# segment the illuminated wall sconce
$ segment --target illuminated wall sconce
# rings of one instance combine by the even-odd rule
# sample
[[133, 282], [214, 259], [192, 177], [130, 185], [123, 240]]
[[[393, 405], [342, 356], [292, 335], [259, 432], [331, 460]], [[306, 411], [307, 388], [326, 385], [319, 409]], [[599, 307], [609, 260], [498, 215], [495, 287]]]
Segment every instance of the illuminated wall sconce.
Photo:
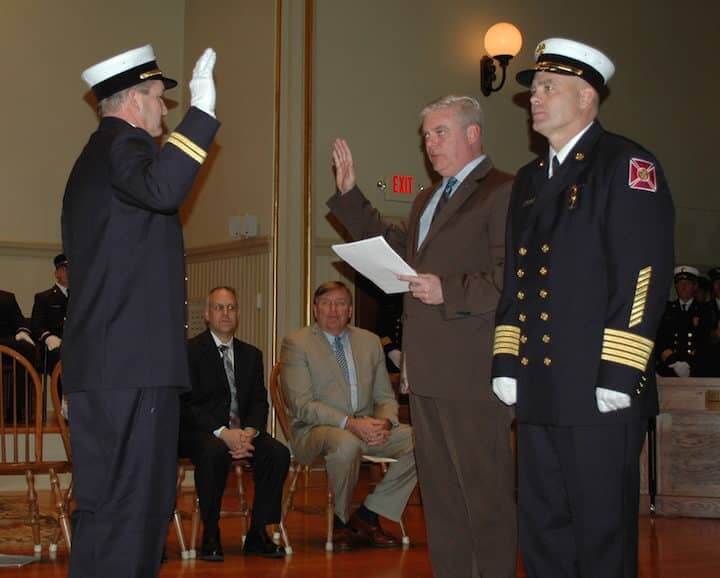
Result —
[[[481, 91], [484, 96], [488, 96], [492, 93], [501, 89], [505, 81], [506, 69], [510, 60], [519, 53], [522, 46], [522, 36], [517, 27], [510, 23], [500, 22], [489, 28], [484, 39], [485, 49], [489, 56], [484, 56], [481, 60]], [[502, 69], [502, 78], [498, 87], [493, 87], [496, 77], [495, 59], [499, 63]]]

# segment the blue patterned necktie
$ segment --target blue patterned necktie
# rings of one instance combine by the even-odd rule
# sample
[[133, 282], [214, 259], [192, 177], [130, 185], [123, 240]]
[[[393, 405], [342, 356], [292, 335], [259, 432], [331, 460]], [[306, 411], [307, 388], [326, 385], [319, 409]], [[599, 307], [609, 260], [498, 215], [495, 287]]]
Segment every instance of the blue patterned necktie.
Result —
[[235, 383], [234, 367], [229, 355], [229, 346], [223, 344], [218, 347], [221, 354], [225, 371], [228, 381], [229, 388], [231, 396], [230, 416], [231, 420], [238, 420], [238, 410], [237, 397]]
[[458, 181], [455, 177], [450, 177], [448, 180], [434, 211], [432, 220], [434, 220], [448, 201], [453, 190]]
[[334, 350], [336, 359], [345, 378], [348, 383], [350, 382], [349, 375], [349, 370], [345, 354], [341, 336], [335, 336], [334, 341]]

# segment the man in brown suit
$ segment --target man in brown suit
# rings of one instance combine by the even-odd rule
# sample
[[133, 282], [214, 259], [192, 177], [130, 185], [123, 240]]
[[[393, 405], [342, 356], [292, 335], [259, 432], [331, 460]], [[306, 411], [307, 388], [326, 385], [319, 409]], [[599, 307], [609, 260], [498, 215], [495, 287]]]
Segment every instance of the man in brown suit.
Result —
[[346, 141], [336, 140], [332, 151], [338, 191], [327, 204], [354, 239], [382, 235], [420, 274], [403, 278], [410, 283], [404, 304], [403, 348], [416, 442], [416, 458], [427, 523], [430, 554], [435, 578], [507, 578], [515, 576], [516, 531], [512, 456], [509, 441], [511, 414], [492, 395], [490, 383], [494, 314], [502, 286], [504, 255], [505, 222], [512, 176], [495, 170], [482, 147], [482, 113], [476, 100], [469, 97], [447, 96], [428, 105], [421, 113], [425, 150], [435, 171], [443, 178], [439, 185], [417, 195], [406, 227], [385, 222], [357, 187], [352, 156]]

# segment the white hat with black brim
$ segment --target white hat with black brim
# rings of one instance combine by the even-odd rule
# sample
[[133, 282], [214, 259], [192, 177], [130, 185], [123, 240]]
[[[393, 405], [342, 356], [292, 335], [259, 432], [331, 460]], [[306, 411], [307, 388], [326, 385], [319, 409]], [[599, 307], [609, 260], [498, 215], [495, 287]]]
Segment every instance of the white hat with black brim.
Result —
[[100, 62], [86, 69], [82, 74], [82, 78], [92, 90], [98, 101], [102, 100], [118, 92], [149, 80], [159, 80], [163, 82], [166, 90], [177, 86], [177, 81], [164, 76], [157, 64], [153, 48], [149, 44], [122, 53]]
[[550, 38], [539, 43], [535, 51], [535, 59], [536, 63], [534, 67], [517, 73], [516, 78], [521, 85], [529, 87], [532, 83], [535, 73], [541, 71], [580, 77], [594, 87], [600, 94], [616, 70], [612, 61], [602, 52], [588, 45], [573, 40], [561, 38]]

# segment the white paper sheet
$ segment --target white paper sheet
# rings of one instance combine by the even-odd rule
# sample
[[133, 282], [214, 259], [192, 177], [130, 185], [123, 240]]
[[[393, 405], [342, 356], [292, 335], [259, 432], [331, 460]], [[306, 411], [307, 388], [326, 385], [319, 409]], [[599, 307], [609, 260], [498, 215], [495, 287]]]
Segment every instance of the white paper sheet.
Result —
[[416, 275], [415, 271], [392, 249], [382, 236], [372, 238], [350, 243], [332, 245], [332, 249], [345, 261], [357, 271], [372, 281], [386, 293], [400, 293], [409, 291], [408, 282], [397, 279], [397, 274], [410, 275]]

